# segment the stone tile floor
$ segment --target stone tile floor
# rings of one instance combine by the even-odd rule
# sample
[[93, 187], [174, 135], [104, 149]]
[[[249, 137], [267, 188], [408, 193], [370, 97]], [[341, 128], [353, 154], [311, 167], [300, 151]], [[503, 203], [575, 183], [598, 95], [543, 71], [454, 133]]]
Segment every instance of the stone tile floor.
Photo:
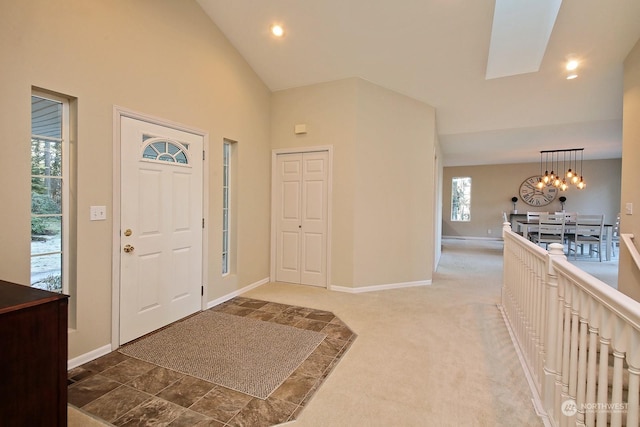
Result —
[[211, 309], [220, 312], [288, 325], [308, 330], [319, 331], [327, 335], [323, 341], [295, 371], [265, 401], [209, 382], [124, 355], [116, 351], [68, 371], [68, 403], [116, 426], [210, 426], [215, 427], [230, 426], [270, 426], [294, 420], [302, 410], [356, 338], [355, 334], [338, 318], [330, 312], [240, 297], [236, 297]]

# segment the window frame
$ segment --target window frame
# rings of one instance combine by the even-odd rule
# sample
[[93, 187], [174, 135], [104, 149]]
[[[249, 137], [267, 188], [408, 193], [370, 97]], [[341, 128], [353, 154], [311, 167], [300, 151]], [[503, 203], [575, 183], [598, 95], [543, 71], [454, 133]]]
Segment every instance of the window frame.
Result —
[[222, 210], [222, 251], [221, 255], [222, 269], [222, 277], [226, 276], [230, 274], [230, 269], [231, 263], [230, 259], [231, 253], [230, 248], [231, 212], [231, 167], [232, 141], [223, 140], [222, 183], [222, 193], [223, 197]]
[[[69, 251], [70, 245], [70, 181], [71, 177], [70, 164], [70, 139], [71, 129], [70, 108], [71, 100], [66, 97], [33, 88], [31, 92], [31, 96], [56, 102], [61, 104], [61, 137], [59, 141], [61, 145], [61, 173], [59, 177], [55, 176], [34, 175], [32, 170], [30, 174], [31, 183], [36, 178], [54, 178], [60, 180], [61, 190], [61, 208], [59, 214], [34, 214], [31, 207], [30, 212], [30, 218], [45, 217], [60, 217], [61, 227], [61, 245], [59, 251], [36, 253], [30, 252], [30, 265], [32, 265], [33, 258], [50, 255], [61, 254], [61, 266], [60, 271], [62, 288], [58, 291], [69, 295], [70, 283], [70, 255]], [[31, 113], [31, 136], [30, 143], [32, 147], [34, 140], [49, 139], [53, 141], [58, 139], [33, 133], [33, 113]], [[33, 164], [33, 154], [31, 154], [30, 168]], [[30, 266], [30, 278], [33, 274], [33, 270]], [[29, 286], [33, 286], [31, 277]], [[33, 197], [32, 189], [29, 196]]]
[[[450, 220], [453, 222], [471, 222], [471, 201], [472, 181], [472, 177], [468, 176], [464, 176], [462, 177], [453, 177], [451, 183], [451, 209]], [[456, 189], [461, 190], [463, 199], [468, 197], [468, 201], [463, 200], [467, 210], [468, 213], [459, 213], [459, 209], [455, 209], [456, 205], [460, 204], [455, 202], [460, 200], [460, 195], [456, 193]], [[464, 183], [460, 185], [455, 184], [457, 180], [468, 180], [468, 184]], [[469, 189], [462, 188], [460, 187], [466, 187]]]

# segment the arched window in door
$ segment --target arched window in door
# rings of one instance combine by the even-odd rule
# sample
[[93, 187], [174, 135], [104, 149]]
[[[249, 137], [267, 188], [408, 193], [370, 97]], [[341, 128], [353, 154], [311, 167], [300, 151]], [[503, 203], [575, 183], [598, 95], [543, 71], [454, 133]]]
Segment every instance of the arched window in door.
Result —
[[188, 151], [188, 145], [176, 141], [172, 141], [164, 138], [153, 137], [145, 135], [144, 139], [146, 143], [141, 156], [146, 160], [167, 162], [187, 165], [189, 164]]

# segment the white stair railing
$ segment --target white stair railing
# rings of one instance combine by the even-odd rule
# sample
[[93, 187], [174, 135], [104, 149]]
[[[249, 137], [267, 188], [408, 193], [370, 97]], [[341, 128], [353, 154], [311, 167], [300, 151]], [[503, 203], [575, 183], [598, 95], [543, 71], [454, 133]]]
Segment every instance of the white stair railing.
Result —
[[[540, 394], [542, 385], [545, 335], [545, 328], [544, 321], [547, 317], [547, 302], [546, 275], [545, 271], [547, 252], [538, 246], [516, 234], [509, 231], [504, 233], [504, 251], [502, 301], [503, 310], [510, 324], [512, 331], [516, 338], [530, 374], [534, 381], [538, 394]], [[506, 227], [510, 228], [510, 224], [506, 223]]]
[[541, 407], [545, 422], [555, 426], [638, 426], [640, 387], [640, 304], [569, 263], [563, 253], [562, 244], [552, 244], [549, 253], [510, 230], [510, 224], [505, 223], [503, 228], [504, 246], [504, 268], [502, 306], [506, 321], [522, 354], [523, 365], [532, 379], [532, 390]]
[[640, 254], [638, 250], [633, 241], [635, 235], [631, 234], [620, 234], [621, 239], [622, 239], [638, 269], [640, 269]]

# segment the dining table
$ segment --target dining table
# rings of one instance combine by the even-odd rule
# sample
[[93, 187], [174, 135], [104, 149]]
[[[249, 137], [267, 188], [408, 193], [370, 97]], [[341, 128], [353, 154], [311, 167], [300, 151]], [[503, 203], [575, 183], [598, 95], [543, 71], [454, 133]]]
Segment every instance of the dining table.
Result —
[[[611, 246], [613, 230], [613, 224], [606, 224], [606, 222], [603, 226], [605, 239], [604, 243], [606, 248], [605, 258], [606, 262], [611, 260]], [[530, 227], [539, 225], [539, 219], [529, 221], [525, 220], [517, 221], [519, 229], [518, 231], [522, 233], [522, 236], [528, 236], [529, 230]], [[575, 222], [565, 222], [565, 229], [571, 230], [571, 226], [575, 227]], [[565, 232], [565, 235], [569, 235], [572, 234], [570, 230], [569, 232]]]

